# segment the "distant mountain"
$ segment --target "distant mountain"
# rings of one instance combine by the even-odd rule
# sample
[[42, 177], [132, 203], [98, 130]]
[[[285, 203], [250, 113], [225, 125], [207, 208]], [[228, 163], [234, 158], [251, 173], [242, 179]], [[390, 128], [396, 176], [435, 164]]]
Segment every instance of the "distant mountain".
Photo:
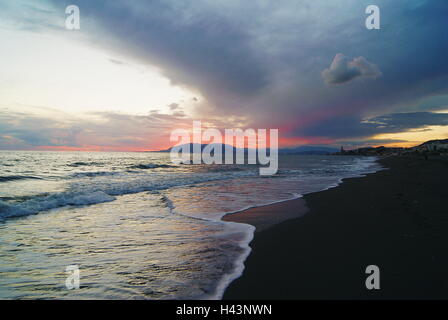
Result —
[[[322, 155], [326, 154], [341, 155], [364, 155], [373, 156], [378, 155], [380, 156], [398, 154], [405, 154], [419, 151], [446, 152], [448, 149], [448, 139], [440, 139], [438, 140], [432, 140], [425, 142], [420, 145], [411, 148], [389, 147], [379, 146], [381, 147], [366, 147], [350, 150], [345, 150], [341, 152], [339, 149], [329, 147], [313, 146], [303, 146], [291, 148], [279, 148], [279, 154], [313, 155]], [[232, 146], [224, 144], [216, 144], [222, 148], [222, 153], [224, 154], [227, 148], [235, 153], [239, 149]], [[196, 144], [190, 143], [190, 149], [193, 153], [194, 146], [199, 146]], [[207, 144], [200, 144], [200, 150], [203, 151]], [[172, 148], [168, 148], [168, 149], [157, 151], [158, 152], [170, 152]], [[246, 147], [244, 150], [245, 155], [247, 155], [248, 150]]]
[[[313, 146], [302, 146], [294, 148], [279, 148], [279, 154], [290, 154], [313, 155], [318, 155], [335, 153], [339, 150], [335, 148]], [[226, 147], [234, 152], [239, 149], [225, 144], [221, 144], [222, 152], [225, 153]], [[194, 146], [198, 146], [199, 144], [190, 143], [190, 149], [192, 153], [194, 149]], [[167, 149], [158, 151], [156, 152], [171, 152], [172, 147]], [[201, 153], [208, 144], [201, 144], [200, 147]], [[247, 152], [248, 148], [245, 148], [244, 151]]]
[[316, 155], [329, 154], [338, 152], [338, 149], [329, 147], [311, 146], [299, 146], [301, 147], [289, 148], [284, 148], [279, 150], [280, 155], [281, 154], [291, 154], [310, 155]]
[[[242, 152], [244, 155], [244, 163], [249, 162], [249, 150], [251, 149], [244, 148], [246, 149], [236, 148], [235, 147], [225, 144], [201, 144], [189, 143], [191, 144], [186, 144], [178, 146], [175, 148], [179, 148], [179, 152], [184, 147], [190, 148], [190, 155], [198, 151], [195, 149], [200, 150], [201, 154], [204, 149], [204, 148], [208, 146], [211, 146], [216, 147], [212, 150], [211, 154], [213, 157], [214, 153], [214, 150], [221, 148], [221, 153], [223, 157], [230, 152], [232, 153], [234, 158], [236, 158], [237, 154], [237, 152]], [[165, 150], [158, 151], [161, 152], [170, 152], [174, 148], [172, 147]], [[259, 158], [257, 152], [255, 155], [255, 159], [258, 163]]]
[[[196, 146], [196, 149], [200, 148], [201, 152], [203, 151], [206, 146], [208, 146], [208, 144], [203, 144], [191, 143], [189, 144], [190, 150], [193, 153], [195, 149], [194, 147]], [[221, 146], [223, 154], [225, 152], [226, 148], [226, 147], [234, 152], [239, 149], [232, 146], [224, 144], [209, 144], [212, 146], [217, 146], [219, 149], [219, 146]], [[173, 147], [170, 147], [170, 148], [163, 150], [155, 151], [158, 152], [171, 152], [171, 151]], [[178, 147], [188, 147], [188, 144], [185, 144], [180, 146]]]

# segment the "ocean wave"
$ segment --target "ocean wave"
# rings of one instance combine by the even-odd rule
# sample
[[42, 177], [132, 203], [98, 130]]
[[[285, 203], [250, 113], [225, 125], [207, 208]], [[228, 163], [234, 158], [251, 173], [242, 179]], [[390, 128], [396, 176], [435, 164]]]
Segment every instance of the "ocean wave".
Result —
[[[0, 207], [0, 218], [29, 215], [60, 207], [72, 205], [89, 205], [113, 200], [118, 196], [135, 193], [150, 191], [164, 190], [172, 188], [193, 186], [202, 183], [222, 180], [252, 178], [258, 177], [258, 170], [223, 170], [208, 172], [173, 172], [167, 175], [167, 173], [154, 171], [149, 174], [129, 174], [119, 171], [103, 171], [81, 172], [74, 173], [71, 177], [77, 178], [68, 182], [66, 191], [48, 195], [41, 194], [30, 199], [23, 199], [19, 202], [2, 199]], [[351, 163], [352, 173], [345, 172], [350, 168], [344, 168], [335, 176], [346, 177], [361, 175], [367, 172], [375, 171], [375, 158], [369, 159], [365, 158]], [[280, 171], [279, 175], [266, 178], [290, 176], [291, 179], [302, 179], [314, 176], [311, 170], [304, 172], [295, 169]], [[138, 165], [145, 168], [172, 167], [169, 165], [153, 164]], [[85, 177], [98, 177], [108, 177], [101, 179], [81, 179]], [[167, 202], [168, 207], [173, 211], [172, 203]], [[328, 176], [328, 173], [321, 172], [319, 176]], [[330, 177], [335, 177], [332, 173]]]
[[66, 192], [44, 196], [36, 197], [27, 201], [19, 203], [11, 203], [0, 201], [0, 220], [7, 218], [25, 216], [39, 213], [41, 211], [49, 210], [61, 207], [73, 205], [73, 206], [88, 205], [112, 201], [116, 198], [100, 191], [97, 191], [92, 193], [84, 193], [80, 192], [76, 193], [70, 192]]
[[0, 176], [0, 182], [6, 182], [20, 180], [33, 179], [39, 180], [43, 179], [35, 176], [27, 176], [13, 175], [11, 176]]
[[[0, 201], [0, 220], [11, 217], [17, 217], [35, 214], [40, 212], [71, 205], [75, 206], [96, 204], [115, 200], [117, 196], [148, 191], [153, 191], [164, 190], [175, 187], [192, 185], [198, 183], [236, 178], [242, 178], [251, 174], [248, 172], [235, 173], [209, 174], [199, 174], [194, 176], [183, 174], [173, 174], [168, 178], [166, 174], [156, 173], [150, 176], [142, 175], [134, 177], [124, 175], [120, 172], [86, 172], [84, 173], [78, 173], [78, 177], [83, 177], [107, 175], [116, 176], [109, 179], [90, 179], [86, 181], [83, 179], [76, 180], [70, 183], [69, 190], [59, 193], [48, 195], [38, 195], [19, 203], [13, 202]], [[167, 199], [162, 199], [172, 211], [172, 203]]]
[[134, 165], [127, 167], [130, 169], [141, 169], [143, 170], [148, 169], [165, 168], [171, 168], [175, 167], [175, 166], [163, 164], [155, 164], [149, 163], [151, 164], [140, 164]]
[[120, 172], [102, 171], [94, 172], [96, 171], [92, 172], [78, 172], [71, 175], [71, 177], [77, 178], [82, 177], [87, 177], [104, 176], [108, 176], [121, 175], [121, 173]]
[[75, 162], [73, 163], [72, 163], [65, 165], [69, 167], [73, 167], [90, 166], [102, 166], [103, 164], [99, 162]]

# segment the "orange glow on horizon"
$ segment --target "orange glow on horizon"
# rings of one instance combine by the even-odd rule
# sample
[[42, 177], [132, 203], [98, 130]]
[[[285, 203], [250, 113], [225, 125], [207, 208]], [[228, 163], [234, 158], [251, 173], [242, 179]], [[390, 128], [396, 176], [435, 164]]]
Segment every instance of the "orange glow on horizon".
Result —
[[448, 139], [448, 126], [430, 126], [419, 130], [412, 130], [404, 132], [398, 133], [382, 134], [374, 136], [373, 139], [386, 140], [403, 140], [403, 142], [395, 142], [381, 145], [388, 147], [411, 147], [419, 145], [429, 140]]
[[[381, 146], [390, 147], [402, 147], [407, 148], [419, 145], [424, 142], [436, 139], [444, 139], [448, 138], [448, 126], [432, 126], [421, 130], [413, 130], [405, 132], [389, 134], [382, 134], [371, 137], [367, 140], [402, 140], [402, 141], [386, 143], [372, 144], [369, 146], [377, 147]], [[142, 143], [142, 145], [92, 145], [70, 146], [40, 146], [28, 149], [40, 151], [68, 151], [91, 152], [147, 152], [165, 150], [177, 144], [174, 142], [170, 142], [168, 137], [164, 136], [160, 142], [152, 140], [151, 145]], [[337, 141], [329, 138], [317, 137], [286, 137], [281, 135], [282, 131], [284, 130], [280, 129], [278, 142], [279, 148], [287, 148], [296, 147], [304, 145], [316, 145], [335, 146], [344, 145], [344, 141]], [[269, 130], [266, 131], [268, 141], [259, 140], [258, 147], [269, 147]], [[235, 147], [238, 145], [235, 139], [231, 145]], [[208, 141], [202, 140], [203, 145], [213, 141]], [[244, 144], [247, 148], [247, 139], [244, 139]], [[224, 136], [222, 142], [225, 143]]]

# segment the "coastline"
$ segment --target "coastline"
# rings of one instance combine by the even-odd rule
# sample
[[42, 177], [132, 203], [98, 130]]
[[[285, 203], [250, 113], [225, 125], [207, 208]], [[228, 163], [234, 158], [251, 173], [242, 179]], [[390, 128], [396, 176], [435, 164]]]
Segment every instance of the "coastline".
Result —
[[[389, 157], [378, 161], [389, 170], [383, 170], [361, 177], [344, 179], [338, 187], [306, 195], [302, 198], [262, 207], [254, 208], [235, 214], [227, 216], [222, 220], [247, 223], [257, 226], [256, 220], [261, 222], [250, 246], [252, 250], [246, 261], [243, 275], [230, 284], [224, 294], [224, 299], [435, 299], [448, 297], [447, 283], [444, 279], [448, 264], [448, 219], [445, 215], [443, 201], [447, 194], [444, 182], [448, 176], [448, 162], [443, 159], [432, 159], [428, 161], [414, 157]], [[365, 289], [365, 267], [373, 264], [379, 266], [381, 273], [381, 290], [370, 290]], [[273, 226], [266, 225], [267, 217], [279, 212], [288, 219]], [[254, 218], [254, 212], [260, 219]]]

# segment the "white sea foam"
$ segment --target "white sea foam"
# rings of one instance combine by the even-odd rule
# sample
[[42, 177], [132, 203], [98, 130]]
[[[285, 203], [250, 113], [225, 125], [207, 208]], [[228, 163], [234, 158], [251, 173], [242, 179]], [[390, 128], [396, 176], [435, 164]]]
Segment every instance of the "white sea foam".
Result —
[[[162, 190], [210, 181], [216, 181], [236, 178], [241, 177], [254, 176], [256, 173], [249, 171], [242, 171], [240, 172], [207, 173], [199, 174], [180, 174], [172, 173], [168, 179], [166, 174], [160, 173], [133, 175], [125, 175], [124, 173], [112, 172], [88, 172], [72, 174], [73, 181], [70, 181], [68, 190], [61, 192], [48, 195], [44, 195], [38, 194], [30, 199], [20, 202], [10, 202], [0, 201], [0, 219], [36, 214], [40, 212], [66, 206], [91, 205], [111, 201], [117, 196], [147, 191]], [[93, 177], [97, 179], [84, 180]]]

